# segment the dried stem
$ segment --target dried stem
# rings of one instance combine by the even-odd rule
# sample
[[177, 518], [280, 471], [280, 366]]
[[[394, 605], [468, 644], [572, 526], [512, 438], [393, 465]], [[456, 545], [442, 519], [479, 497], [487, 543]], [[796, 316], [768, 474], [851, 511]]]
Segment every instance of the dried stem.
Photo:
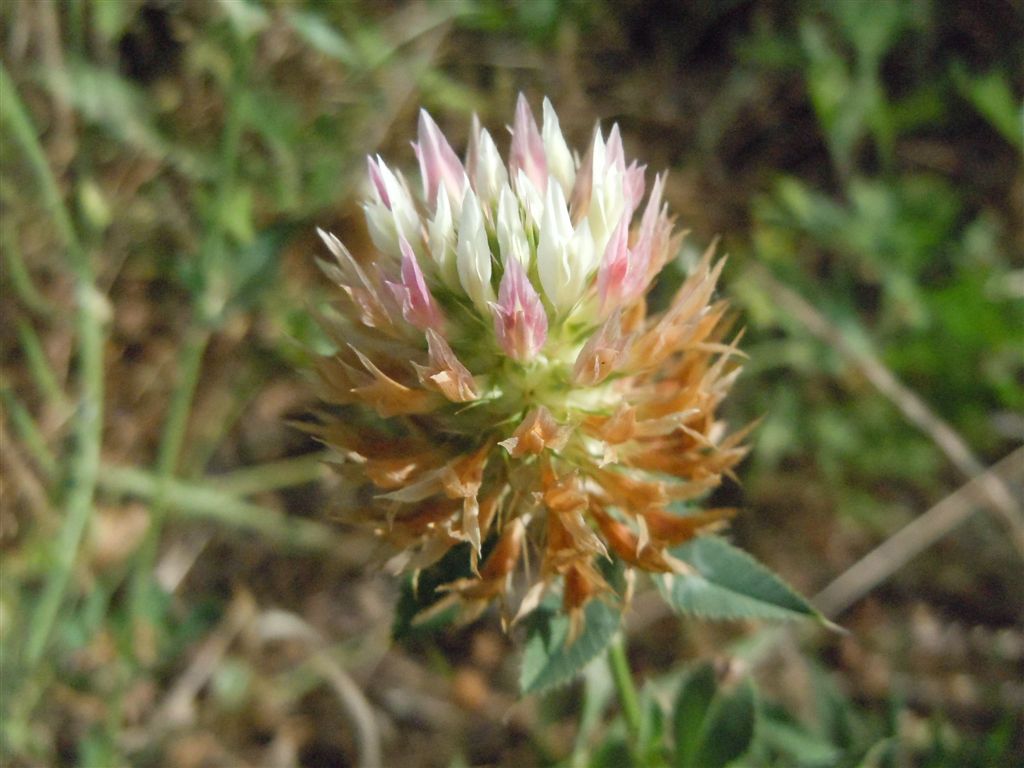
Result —
[[345, 717], [350, 726], [359, 756], [357, 765], [361, 768], [381, 768], [383, 761], [380, 735], [374, 712], [359, 686], [346, 671], [332, 656], [324, 646], [326, 642], [318, 631], [297, 614], [279, 610], [266, 610], [255, 619], [255, 627], [258, 635], [264, 642], [276, 639], [288, 638], [302, 641], [308, 648], [310, 666], [330, 687], [337, 697]]
[[1002, 484], [1024, 479], [1024, 448], [1019, 448], [981, 475], [977, 476], [909, 523], [859, 560], [834, 580], [812, 600], [826, 616], [835, 617], [887, 579], [913, 558], [938, 541], [969, 518], [979, 502], [984, 502], [984, 486], [995, 478]]

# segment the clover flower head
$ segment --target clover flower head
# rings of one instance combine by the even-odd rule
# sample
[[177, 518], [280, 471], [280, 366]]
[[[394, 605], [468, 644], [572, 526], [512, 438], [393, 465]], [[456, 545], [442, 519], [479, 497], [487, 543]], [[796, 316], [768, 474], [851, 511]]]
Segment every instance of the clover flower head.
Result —
[[617, 125], [604, 137], [598, 128], [583, 159], [569, 150], [551, 103], [544, 99], [541, 126], [521, 94], [514, 113], [507, 165], [492, 137], [474, 118], [468, 151], [463, 162], [428, 113], [421, 110], [415, 151], [423, 187], [416, 192], [379, 157], [368, 158], [369, 196], [363, 207], [376, 253], [355, 257], [332, 234], [320, 233], [336, 261], [324, 267], [343, 292], [340, 310], [328, 323], [338, 350], [318, 363], [325, 399], [341, 406], [314, 428], [322, 439], [337, 450], [368, 491], [358, 514], [397, 548], [389, 564], [395, 571], [427, 568], [457, 545], [467, 544], [472, 575], [446, 584], [436, 610], [458, 604], [467, 619], [499, 601], [507, 618], [525, 615], [549, 592], [559, 592], [576, 633], [589, 599], [615, 599], [600, 564], [615, 557], [628, 567], [657, 573], [684, 570], [669, 548], [724, 523], [730, 510], [679, 511], [679, 503], [695, 500], [717, 485], [743, 455], [742, 433], [728, 435], [715, 414], [738, 372], [736, 343], [723, 341], [726, 304], [713, 297], [722, 263], [706, 253], [664, 310], [648, 312], [647, 291], [681, 246], [664, 202], [665, 175], [656, 176], [646, 197], [645, 167], [626, 161]]

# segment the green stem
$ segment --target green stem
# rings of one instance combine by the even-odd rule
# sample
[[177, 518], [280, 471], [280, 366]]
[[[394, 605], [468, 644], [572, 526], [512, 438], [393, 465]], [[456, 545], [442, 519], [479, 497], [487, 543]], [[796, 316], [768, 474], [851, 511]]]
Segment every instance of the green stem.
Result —
[[61, 387], [43, 348], [40, 340], [34, 329], [29, 323], [22, 321], [18, 323], [18, 332], [21, 348], [24, 354], [29, 372], [46, 400], [63, 411], [70, 410], [66, 395]]
[[198, 383], [202, 360], [210, 339], [210, 333], [207, 329], [194, 327], [188, 333], [178, 361], [179, 379], [173, 393], [158, 450], [156, 469], [157, 484], [151, 495], [150, 514], [150, 525], [136, 558], [131, 592], [133, 612], [136, 616], [143, 615], [144, 602], [148, 599], [149, 584], [155, 564], [160, 539], [168, 511], [169, 489], [178, 464], [187, 429], [194, 394]]
[[[208, 329], [192, 327], [187, 333], [178, 361], [178, 369], [180, 376], [172, 396], [158, 450], [156, 469], [158, 476], [165, 481], [171, 478], [176, 472], [184, 443], [193, 400], [198, 383], [202, 365], [202, 360], [212, 335]], [[160, 502], [159, 496], [156, 501]]]
[[[105, 335], [101, 321], [95, 317], [79, 321], [80, 367], [83, 390], [78, 412], [77, 445], [70, 464], [69, 488], [65, 504], [65, 521], [57, 540], [56, 561], [36, 607], [26, 646], [26, 657], [30, 666], [36, 664], [41, 658], [71, 577], [83, 537], [93, 513], [93, 501], [100, 462], [102, 433], [103, 365], [102, 361]], [[86, 306], [82, 314], [91, 315], [89, 305], [101, 301], [100, 297], [91, 295], [95, 289], [90, 285], [79, 288], [79, 302]]]
[[38, 291], [34, 283], [22, 256], [17, 238], [13, 233], [8, 233], [5, 228], [2, 239], [7, 268], [6, 275], [9, 279], [15, 294], [29, 310], [45, 317], [53, 317], [56, 312], [54, 305]]
[[47, 213], [52, 217], [65, 244], [74, 269], [78, 275], [91, 270], [78, 238], [69, 213], [38, 138], [36, 130], [29, 113], [1, 61], [0, 63], [0, 102], [5, 106], [0, 112], [0, 120], [7, 124], [25, 155], [39, 186]]
[[637, 690], [631, 674], [626, 654], [624, 637], [620, 634], [608, 648], [608, 659], [625, 720], [632, 748], [636, 749], [641, 726], [641, 712]]
[[65, 244], [67, 257], [76, 282], [76, 327], [79, 345], [80, 404], [77, 413], [75, 450], [70, 461], [69, 486], [65, 502], [64, 522], [57, 539], [54, 563], [37, 604], [29, 627], [25, 650], [28, 667], [34, 667], [41, 659], [71, 578], [82, 539], [93, 511], [93, 501], [100, 460], [102, 438], [104, 385], [103, 354], [105, 342], [104, 322], [110, 311], [106, 299], [95, 288], [93, 271], [88, 255], [83, 249], [30, 117], [5, 68], [0, 62], [0, 101], [3, 105], [2, 118], [25, 154], [39, 185], [43, 200]]
[[313, 520], [287, 517], [273, 509], [241, 500], [219, 489], [177, 480], [164, 481], [154, 473], [135, 468], [104, 465], [100, 481], [103, 489], [111, 493], [135, 496], [144, 499], [153, 499], [160, 492], [176, 516], [220, 523], [236, 529], [253, 531], [268, 541], [291, 550], [340, 551], [344, 548], [340, 540], [329, 527]]
[[211, 338], [212, 330], [220, 320], [230, 292], [226, 279], [224, 257], [224, 210], [234, 191], [236, 166], [244, 120], [242, 77], [248, 62], [247, 49], [243, 49], [240, 62], [236, 65], [235, 80], [229, 96], [226, 120], [221, 143], [221, 165], [216, 193], [215, 214], [209, 224], [199, 253], [200, 265], [203, 276], [202, 288], [193, 307], [192, 320], [178, 362], [180, 377], [172, 397], [158, 450], [156, 469], [159, 484], [152, 498], [150, 526], [136, 559], [132, 590], [132, 612], [137, 618], [143, 615], [169, 501], [168, 489], [178, 467], [187, 429], [190, 412], [202, 365], [202, 359]]
[[323, 463], [330, 453], [325, 451], [282, 460], [256, 466], [243, 468], [219, 475], [208, 475], [204, 481], [215, 485], [220, 492], [238, 496], [247, 496], [312, 482], [323, 476]]
[[[321, 454], [312, 455], [243, 469], [209, 478], [203, 483], [192, 483], [178, 480], [162, 481], [155, 473], [137, 468], [102, 465], [98, 479], [99, 488], [111, 495], [129, 495], [150, 501], [159, 493], [163, 493], [168, 509], [177, 517], [215, 522], [234, 528], [257, 533], [270, 542], [292, 550], [325, 551], [342, 552], [346, 545], [329, 527], [315, 521], [285, 516], [271, 508], [241, 500], [238, 496], [242, 493], [271, 491], [312, 481], [319, 475]], [[45, 475], [52, 479], [57, 471], [56, 461], [27, 411], [8, 387], [0, 387], [0, 397], [18, 434]]]
[[0, 398], [17, 433], [32, 458], [45, 475], [47, 479], [52, 481], [57, 472], [57, 463], [43, 436], [30, 413], [16, 397], [13, 391], [5, 385], [0, 385]]

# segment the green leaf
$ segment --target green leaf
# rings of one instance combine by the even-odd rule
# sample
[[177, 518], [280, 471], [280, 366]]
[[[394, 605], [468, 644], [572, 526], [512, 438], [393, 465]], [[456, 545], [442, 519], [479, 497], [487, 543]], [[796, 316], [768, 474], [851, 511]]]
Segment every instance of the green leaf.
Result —
[[826, 29], [822, 24], [808, 19], [801, 24], [800, 35], [806, 61], [807, 90], [835, 163], [845, 173], [851, 169], [853, 149], [864, 133], [867, 107], [864, 83], [854, 78], [848, 64], [834, 45]]
[[733, 691], [727, 695], [717, 697], [708, 713], [703, 730], [700, 748], [692, 765], [701, 768], [723, 768], [748, 751], [754, 739], [756, 716], [756, 693], [751, 678], [747, 678]]
[[665, 765], [666, 719], [664, 710], [654, 690], [652, 685], [646, 685], [640, 696], [641, 717], [639, 731], [637, 737], [637, 752], [641, 757], [644, 765], [652, 768]]
[[860, 725], [856, 720], [854, 707], [824, 667], [812, 661], [809, 665], [809, 675], [813, 704], [813, 711], [817, 712], [815, 733], [827, 742], [832, 743], [845, 752], [851, 752], [858, 742], [858, 732]]
[[603, 713], [614, 692], [614, 684], [608, 663], [596, 659], [583, 669], [583, 695], [577, 723], [577, 729], [573, 751], [572, 765], [585, 765], [589, 745], [595, 732], [601, 724]]
[[710, 664], [703, 664], [698, 667], [683, 681], [676, 699], [673, 715], [673, 729], [675, 740], [675, 765], [679, 768], [692, 765], [700, 744], [703, 724], [716, 691], [717, 684], [714, 670]]
[[130, 25], [136, 12], [128, 2], [101, 2], [91, 4], [90, 9], [95, 27], [101, 39], [108, 45], [117, 41]]
[[981, 75], [971, 75], [963, 64], [957, 62], [952, 71], [954, 82], [961, 95], [1010, 143], [1019, 148], [1024, 148], [1024, 110], [1014, 95], [1010, 82], [1004, 72], [993, 70]]
[[592, 768], [619, 768], [635, 765], [626, 738], [620, 734], [612, 734], [596, 752], [592, 759], [586, 764]]
[[151, 104], [146, 98], [146, 94], [129, 81], [112, 71], [96, 67], [85, 61], [70, 59], [64, 69], [47, 71], [45, 75], [46, 84], [61, 101], [69, 105], [87, 122], [99, 126], [114, 139], [141, 150], [154, 157], [172, 163], [175, 168], [191, 178], [198, 178], [203, 172], [198, 159], [189, 151], [174, 145], [157, 130]]
[[314, 49], [327, 56], [353, 67], [360, 67], [361, 61], [352, 45], [343, 37], [341, 33], [322, 17], [314, 12], [300, 11], [292, 11], [287, 14], [286, 18], [298, 35]]
[[811, 604], [777, 576], [749, 555], [716, 536], [703, 536], [672, 550], [674, 556], [694, 567], [696, 573], [672, 576], [658, 582], [668, 603], [678, 612], [703, 618], [725, 620], [814, 618], [824, 623], [828, 622]]
[[819, 735], [811, 732], [791, 719], [785, 712], [779, 710], [771, 713], [764, 712], [758, 723], [758, 737], [760, 742], [766, 744], [771, 750], [784, 756], [793, 764], [807, 767], [828, 766], [834, 765], [843, 753], [838, 747]]
[[225, 13], [236, 33], [243, 39], [247, 39], [260, 32], [267, 27], [270, 22], [270, 15], [262, 6], [249, 0], [220, 0], [219, 5]]
[[605, 651], [620, 625], [621, 614], [618, 608], [596, 599], [590, 601], [584, 610], [585, 628], [570, 646], [565, 644], [569, 629], [569, 620], [553, 601], [546, 601], [536, 610], [531, 618], [524, 650], [520, 678], [520, 686], [523, 693], [533, 693], [568, 683], [574, 679], [590, 661]]
[[722, 768], [749, 750], [753, 740], [757, 710], [755, 689], [751, 680], [747, 677], [731, 692], [718, 691], [715, 673], [710, 664], [703, 664], [695, 669], [684, 681], [678, 694], [673, 714], [673, 725], [675, 738], [674, 767], [679, 768]]
[[[451, 623], [457, 615], [457, 607], [452, 607], [425, 621], [416, 621], [418, 616], [444, 597], [444, 593], [437, 591], [437, 587], [457, 579], [471, 576], [469, 544], [461, 544], [454, 547], [435, 564], [421, 571], [415, 584], [411, 576], [404, 584], [396, 606], [392, 635], [396, 642], [405, 642], [435, 632]], [[485, 556], [494, 542], [490, 539], [484, 546]]]

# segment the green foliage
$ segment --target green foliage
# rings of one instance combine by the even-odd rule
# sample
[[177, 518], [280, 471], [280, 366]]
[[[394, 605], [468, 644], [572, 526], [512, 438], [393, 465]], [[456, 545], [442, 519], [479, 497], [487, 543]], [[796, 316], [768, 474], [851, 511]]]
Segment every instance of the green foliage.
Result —
[[[466, 578], [472, 575], [470, 568], [470, 544], [461, 544], [448, 551], [435, 565], [420, 572], [417, 576], [408, 578], [403, 585], [395, 611], [395, 616], [392, 628], [392, 635], [396, 641], [406, 641], [434, 632], [449, 625], [455, 619], [456, 611], [454, 607], [424, 620], [420, 616], [446, 596], [438, 591], [438, 587], [461, 578]], [[489, 539], [485, 544], [485, 552], [495, 543]]]
[[356, 67], [361, 64], [361, 59], [351, 42], [347, 40], [342, 32], [321, 15], [311, 11], [293, 10], [286, 14], [287, 20], [304, 41], [316, 50], [346, 65]]
[[[709, 706], [695, 722], [682, 723], [676, 718], [676, 733], [687, 732], [685, 743], [696, 747], [692, 752], [677, 751], [675, 768], [724, 768], [749, 750], [754, 739], [757, 716], [756, 691], [750, 678], [745, 678], [731, 691], [717, 691]], [[700, 728], [695, 737], [688, 732], [695, 728]]]
[[[136, 76], [119, 47], [175, 3], [68, 1], [49, 19], [5, 5], [4, 144], [3, 288], [20, 347], [3, 358], [4, 466], [14, 526], [3, 524], [5, 577], [0, 585], [0, 676], [4, 680], [0, 762], [48, 765], [160, 764], [159, 746], [136, 749], [122, 731], [141, 694], [161, 697], [224, 617], [224, 597], [184, 586], [171, 598], [148, 577], [152, 564], [136, 551], [109, 573], [96, 567], [80, 538], [59, 536], [85, 460], [67, 424], [108, 401], [115, 406], [102, 438], [107, 455], [121, 457], [124, 412], [153, 394], [117, 392], [120, 359], [133, 355], [119, 335], [88, 342], [81, 322], [67, 319], [65, 274], [91, 259], [96, 272], [73, 288], [76, 296], [111, 295], [115, 334], [122, 334], [124, 285], [171, 297], [172, 314], [158, 317], [161, 342], [185, 349], [180, 328], [199, 326], [222, 347], [240, 331], [266, 368], [285, 370], [327, 343], [305, 308], [322, 304], [320, 292], [288, 270], [309, 232], [339, 216], [362, 171], [363, 156], [399, 133], [391, 125], [418, 100], [443, 113], [496, 114], [490, 93], [552, 87], [621, 117], [627, 138], [682, 102], [679, 135], [698, 137], [675, 180], [697, 168], [709, 211], [722, 217], [735, 275], [755, 259], [804, 296], [860, 349], [871, 350], [991, 462], [1018, 444], [1024, 401], [1024, 319], [1019, 202], [1022, 129], [1019, 42], [982, 23], [973, 31], [962, 6], [930, 2], [698, 3], [672, 42], [701, 63], [693, 82], [673, 81], [655, 115], [630, 113], [631, 82], [610, 78], [603, 58], [637, 58], [615, 4], [568, 0], [396, 3], [239, 1], [193, 4], [170, 24], [172, 46], [154, 75]], [[723, 691], [710, 667], [645, 671], [637, 733], [608, 708], [613, 682], [601, 657], [623, 620], [608, 603], [591, 601], [581, 636], [570, 645], [555, 594], [525, 625], [522, 690], [548, 691], [584, 674], [582, 714], [572, 766], [888, 766], [900, 759], [930, 768], [1019, 765], [1019, 715], [996, 711], [986, 731], [940, 709], [926, 713], [929, 730], [908, 736], [901, 720], [925, 716], [899, 702], [856, 698], [819, 665], [809, 664], [811, 719], [800, 718], [746, 681]], [[836, 531], [867, 523], [870, 536], [888, 533], [909, 510], [935, 500], [953, 486], [947, 462], [837, 350], [818, 340], [763, 285], [742, 276], [725, 285], [749, 330], [744, 347], [751, 357], [730, 421], [764, 416], [751, 462], [741, 470], [750, 507], [770, 498], [849, 516]], [[151, 462], [150, 447], [187, 422], [189, 439], [169, 471], [179, 499], [210, 493], [200, 476], [216, 461], [246, 461], [248, 449], [229, 436], [257, 381], [218, 390], [199, 344], [196, 381], [181, 382], [184, 357], [159, 369], [181, 418], [159, 423], [169, 403], [149, 404], [158, 422], [125, 460]], [[686, 618], [821, 618], [779, 578], [722, 539], [705, 539], [676, 551], [696, 572], [660, 583], [667, 600]], [[463, 546], [402, 591], [394, 635], [417, 652], [453, 618], [453, 610], [415, 626], [411, 619], [444, 596], [435, 587], [468, 574]], [[231, 653], [218, 664], [201, 696], [202, 717], [226, 712], [234, 732], [247, 720], [246, 708], [268, 687], [257, 667]], [[206, 503], [219, 548], [260, 513], [280, 524], [281, 515], [226, 491]], [[685, 275], [686, 255], [662, 274], [649, 306], [660, 308]], [[88, 347], [98, 352], [113, 392], [81, 385]], [[715, 131], [756, 149], [736, 174]], [[115, 507], [138, 495], [100, 483], [100, 497], [81, 509]], [[501, 64], [475, 51], [476, 34], [501, 39]], [[442, 28], [470, 55], [420, 45]], [[579, 82], [562, 83], [556, 55], [580, 61]], [[126, 581], [134, 569], [146, 573], [137, 606], [126, 598]], [[208, 419], [210, 404], [226, 394], [234, 416]], [[140, 651], [139, 624], [154, 634], [150, 660]], [[158, 490], [166, 479], [141, 466], [131, 468]], [[47, 630], [46, 591], [55, 596], [53, 632]], [[41, 661], [23, 663], [30, 632]], [[39, 143], [23, 158], [19, 130]], [[295, 705], [275, 685], [275, 709]], [[93, 668], [92, 653], [109, 648], [109, 658]], [[11, 107], [20, 93], [28, 119]], [[67, 565], [67, 584], [52, 576]]]
[[621, 614], [618, 608], [598, 599], [593, 599], [584, 608], [584, 626], [578, 637], [567, 643], [570, 627], [569, 618], [560, 611], [559, 600], [547, 600], [527, 620], [527, 630], [520, 673], [520, 688], [525, 693], [536, 693], [572, 682], [589, 663], [605, 651], [620, 626]]
[[773, 754], [793, 765], [802, 768], [813, 768], [839, 765], [842, 750], [825, 738], [795, 721], [784, 709], [774, 706], [764, 708], [758, 725], [758, 734], [766, 752]]
[[910, 4], [894, 3], [871, 4], [848, 2], [829, 4], [825, 7], [833, 18], [834, 32], [838, 32], [853, 51], [853, 57], [845, 56], [840, 46], [835, 45], [825, 25], [817, 20], [805, 19], [800, 28], [801, 40], [808, 65], [808, 93], [827, 139], [830, 151], [838, 170], [845, 176], [851, 172], [857, 143], [869, 132], [885, 162], [891, 162], [893, 133], [886, 97], [880, 79], [880, 68], [883, 58], [910, 22]]
[[952, 69], [953, 79], [958, 91], [1000, 134], [1010, 144], [1024, 151], [1024, 108], [1019, 97], [1014, 96], [1007, 74], [999, 70], [993, 70], [981, 75], [971, 75], [964, 66], [957, 64]]
[[667, 576], [659, 584], [663, 594], [673, 609], [683, 614], [706, 619], [779, 619], [808, 618], [823, 619], [811, 605], [777, 576], [746, 553], [718, 537], [705, 535], [672, 550], [673, 555], [694, 568], [694, 573]]
[[[712, 666], [700, 664], [669, 680], [652, 680], [645, 686], [640, 698], [642, 714], [639, 731], [631, 743], [616, 726], [611, 728], [587, 765], [610, 766], [628, 765], [646, 768], [723, 768], [730, 765], [748, 765], [744, 755], [754, 756], [760, 748], [760, 703], [757, 691], [749, 676], [726, 686], [720, 685]], [[583, 764], [578, 754], [573, 764]]]
[[537, 44], [551, 44], [561, 25], [571, 23], [577, 26], [584, 26], [591, 17], [600, 11], [601, 2], [588, 2], [584, 0], [534, 0], [522, 3], [507, 3], [500, 0], [467, 0], [463, 8], [465, 14], [463, 24], [493, 31], [524, 36]]
[[[1005, 414], [1019, 413], [1024, 395], [1024, 307], [1014, 286], [1021, 266], [1015, 217], [1004, 204], [1021, 161], [1022, 115], [1009, 61], [1020, 58], [1020, 45], [996, 51], [984, 65], [939, 53], [949, 20], [929, 3], [804, 3], [796, 16], [779, 26], [762, 25], [738, 45], [754, 76], [798, 88], [815, 119], [805, 129], [817, 128], [831, 163], [783, 170], [767, 178], [751, 206], [752, 230], [747, 258], [769, 265], [775, 275], [803, 296], [857, 348], [872, 353], [990, 461], [1014, 447], [1013, 431], [992, 429]], [[743, 405], [748, 417], [767, 417], [757, 434], [748, 487], [768, 489], [781, 466], [807, 466], [803, 486], [817, 488], [823, 504], [862, 520], [881, 521], [886, 503], [872, 490], [892, 484], [927, 497], [944, 483], [942, 454], [864, 381], [855, 365], [813, 335], [779, 298], [753, 278], [732, 284], [750, 325], [745, 348], [752, 358], [748, 374], [758, 382]], [[944, 162], [928, 153], [942, 141], [956, 153]], [[1000, 157], [989, 167], [973, 168], [967, 157]], [[984, 178], [991, 195], [963, 183], [967, 177]], [[815, 140], [807, 136], [805, 151], [815, 151]], [[979, 116], [1005, 141], [995, 140]], [[795, 393], [793, 374], [802, 382]]]
[[709, 664], [701, 664], [683, 680], [678, 692], [673, 713], [673, 730], [675, 750], [675, 766], [692, 766], [702, 744], [702, 726], [717, 689], [717, 682], [713, 667]]
[[96, 127], [112, 139], [169, 164], [186, 178], [194, 180], [210, 177], [206, 160], [191, 149], [178, 145], [164, 134], [158, 126], [152, 103], [136, 85], [108, 69], [95, 66], [90, 62], [76, 59], [69, 62], [64, 70], [47, 72], [47, 84], [55, 96], [74, 109], [87, 123]]

